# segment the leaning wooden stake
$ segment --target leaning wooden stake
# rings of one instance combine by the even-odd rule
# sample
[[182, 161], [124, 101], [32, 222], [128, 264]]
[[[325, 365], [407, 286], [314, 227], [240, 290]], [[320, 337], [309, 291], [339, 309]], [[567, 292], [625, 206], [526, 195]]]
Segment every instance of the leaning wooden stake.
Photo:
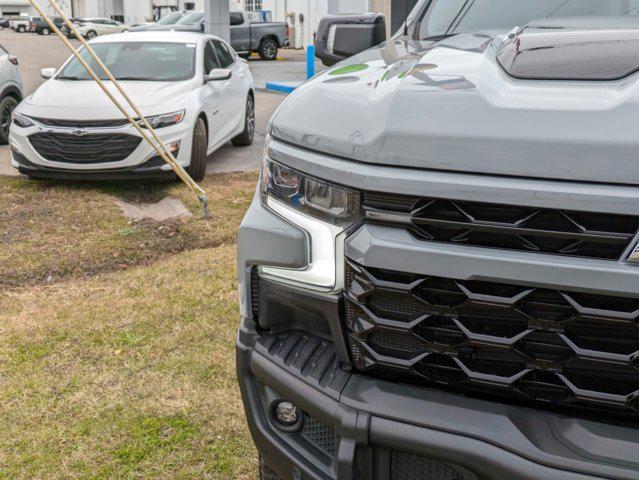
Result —
[[[49, 17], [34, 0], [29, 0], [32, 6], [64, 43], [83, 67], [130, 123], [155, 150], [197, 197], [202, 206], [205, 218], [209, 218], [208, 201], [205, 191], [197, 184], [177, 161], [165, 144], [159, 137], [157, 133], [142, 114], [139, 109], [92, 48], [60, 8], [54, 0], [48, 0], [51, 5], [77, 39], [78, 38], [86, 50], [96, 63], [103, 71], [140, 120], [135, 120], [127, 110], [107, 87], [101, 79]], [[143, 124], [147, 131], [140, 126], [139, 121]]]

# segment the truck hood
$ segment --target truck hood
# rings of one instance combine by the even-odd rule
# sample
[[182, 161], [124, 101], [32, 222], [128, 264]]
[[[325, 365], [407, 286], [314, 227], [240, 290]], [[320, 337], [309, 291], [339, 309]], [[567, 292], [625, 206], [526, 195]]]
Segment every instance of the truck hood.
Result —
[[[639, 114], [639, 76], [631, 71], [623, 78], [609, 81], [538, 79], [519, 79], [507, 73], [496, 57], [518, 39], [516, 35], [462, 34], [439, 41], [415, 42], [399, 38], [356, 56], [326, 71], [301, 87], [285, 101], [271, 121], [272, 137], [309, 149], [357, 161], [383, 165], [495, 175], [626, 184], [639, 184], [639, 137], [636, 119]], [[543, 70], [559, 60], [553, 47], [541, 47], [535, 41], [535, 56], [529, 69]], [[544, 60], [543, 48], [547, 48], [549, 60]]]
[[[120, 118], [121, 114], [97, 84], [92, 81], [64, 81], [52, 79], [42, 85], [19, 106], [19, 111], [27, 115], [61, 119], [103, 119]], [[122, 81], [122, 86], [133, 101], [149, 115], [167, 113], [167, 106], [177, 103], [192, 91], [192, 81], [175, 82]], [[110, 82], [105, 82], [110, 91], [126, 106], [126, 102]]]

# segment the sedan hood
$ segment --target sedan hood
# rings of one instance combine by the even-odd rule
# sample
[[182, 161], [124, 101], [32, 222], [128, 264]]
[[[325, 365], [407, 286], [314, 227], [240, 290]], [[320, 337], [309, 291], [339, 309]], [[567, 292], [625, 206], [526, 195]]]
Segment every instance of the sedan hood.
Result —
[[[85, 118], [100, 119], [120, 118], [121, 114], [97, 84], [92, 81], [77, 81], [57, 80], [53, 79], [46, 82], [20, 105], [20, 110], [23, 114], [46, 118], [69, 119]], [[166, 113], [166, 105], [172, 105], [178, 102], [192, 91], [192, 82], [164, 82], [124, 81], [120, 84], [138, 107], [145, 109], [146, 114], [158, 113]], [[110, 91], [126, 106], [126, 102], [110, 82], [105, 82]]]
[[[639, 114], [639, 77], [625, 64], [622, 70], [629, 72], [624, 78], [607, 81], [549, 80], [525, 80], [509, 75], [496, 58], [507, 46], [522, 39], [492, 34], [462, 34], [439, 41], [415, 42], [398, 39], [352, 58], [328, 70], [300, 88], [283, 104], [274, 117], [271, 130], [273, 137], [306, 148], [332, 155], [367, 163], [425, 169], [536, 178], [631, 184], [639, 184], [639, 137], [635, 120]], [[546, 50], [536, 49], [532, 60], [550, 68], [553, 61], [563, 61], [551, 45], [545, 45]], [[615, 35], [604, 35], [606, 42], [617, 42]], [[588, 50], [587, 39], [580, 51]], [[553, 57], [544, 60], [544, 51]], [[555, 27], [553, 36], [560, 35]]]

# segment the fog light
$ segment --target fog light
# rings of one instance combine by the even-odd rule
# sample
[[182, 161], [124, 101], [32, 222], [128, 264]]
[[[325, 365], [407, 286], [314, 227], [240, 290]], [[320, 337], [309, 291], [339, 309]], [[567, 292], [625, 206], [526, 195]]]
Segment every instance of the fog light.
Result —
[[301, 417], [300, 410], [291, 403], [287, 401], [281, 401], [275, 406], [274, 411], [274, 417], [278, 424], [283, 427], [288, 429], [296, 426], [301, 422]]

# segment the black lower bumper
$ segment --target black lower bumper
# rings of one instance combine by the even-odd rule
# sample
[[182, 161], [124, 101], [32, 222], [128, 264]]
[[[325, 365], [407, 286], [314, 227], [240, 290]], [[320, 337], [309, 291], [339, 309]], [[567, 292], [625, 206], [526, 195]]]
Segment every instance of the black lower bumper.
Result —
[[34, 178], [72, 180], [117, 180], [150, 179], [168, 179], [175, 178], [175, 174], [172, 171], [162, 170], [162, 167], [165, 163], [161, 157], [153, 157], [143, 164], [130, 167], [110, 169], [92, 170], [79, 170], [47, 167], [30, 162], [27, 158], [20, 154], [13, 152], [12, 157], [14, 161], [18, 164], [18, 171], [22, 174]]
[[[295, 331], [269, 335], [256, 332], [252, 321], [245, 319], [237, 340], [237, 368], [242, 394], [250, 429], [257, 448], [267, 464], [284, 479], [405, 480], [422, 479], [449, 480], [585, 480], [604, 479], [635, 480], [639, 478], [639, 431], [636, 426], [589, 421], [521, 406], [499, 403], [432, 389], [388, 382], [341, 370], [334, 346], [329, 339]], [[293, 433], [280, 430], [271, 416], [272, 404], [279, 399], [291, 401], [303, 411], [311, 427]]]

